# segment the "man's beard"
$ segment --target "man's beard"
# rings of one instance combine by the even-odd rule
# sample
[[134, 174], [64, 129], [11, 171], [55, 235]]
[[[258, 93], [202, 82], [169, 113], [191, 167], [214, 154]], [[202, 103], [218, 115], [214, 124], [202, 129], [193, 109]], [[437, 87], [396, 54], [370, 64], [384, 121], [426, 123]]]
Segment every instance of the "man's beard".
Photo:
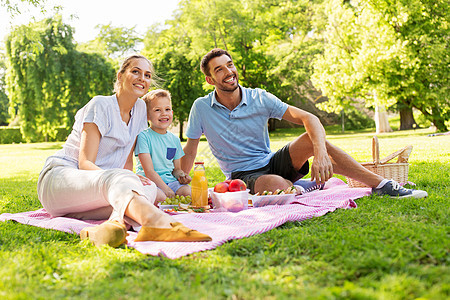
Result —
[[217, 89], [224, 92], [233, 92], [237, 89], [239, 88], [239, 81], [237, 75], [236, 78], [236, 85], [230, 87], [225, 84], [218, 84], [216, 85], [216, 89]]
[[228, 88], [227, 87], [219, 86], [215, 87], [221, 91], [226, 92], [233, 92], [240, 87], [238, 86], [240, 85], [236, 85], [236, 86]]

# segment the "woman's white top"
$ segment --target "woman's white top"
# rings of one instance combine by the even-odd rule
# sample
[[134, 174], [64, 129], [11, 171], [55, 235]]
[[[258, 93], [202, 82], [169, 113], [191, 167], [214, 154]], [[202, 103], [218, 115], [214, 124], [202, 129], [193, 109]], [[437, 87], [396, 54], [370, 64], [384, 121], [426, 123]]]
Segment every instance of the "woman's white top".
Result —
[[146, 106], [144, 100], [138, 99], [131, 111], [131, 116], [128, 125], [122, 120], [116, 95], [110, 96], [97, 96], [92, 99], [82, 108], [76, 114], [73, 129], [62, 149], [46, 160], [45, 167], [51, 163], [72, 166], [78, 169], [78, 162], [80, 147], [81, 132], [85, 123], [93, 123], [97, 125], [101, 136], [98, 152], [95, 164], [102, 169], [123, 168], [131, 151], [137, 136], [141, 131], [147, 128], [147, 119]]

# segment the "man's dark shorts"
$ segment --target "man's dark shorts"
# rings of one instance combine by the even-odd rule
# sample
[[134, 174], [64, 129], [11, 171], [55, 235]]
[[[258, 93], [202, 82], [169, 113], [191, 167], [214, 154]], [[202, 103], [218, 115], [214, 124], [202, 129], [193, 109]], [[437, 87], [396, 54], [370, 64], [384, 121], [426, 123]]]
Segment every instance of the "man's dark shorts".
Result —
[[256, 181], [260, 176], [268, 174], [275, 174], [293, 182], [294, 182], [303, 177], [309, 173], [309, 163], [308, 161], [302, 166], [300, 170], [296, 170], [293, 166], [289, 151], [289, 144], [288, 144], [276, 152], [272, 157], [269, 162], [266, 166], [259, 169], [247, 171], [237, 171], [231, 173], [231, 179], [240, 179], [244, 181], [252, 194], [254, 194], [254, 185]]

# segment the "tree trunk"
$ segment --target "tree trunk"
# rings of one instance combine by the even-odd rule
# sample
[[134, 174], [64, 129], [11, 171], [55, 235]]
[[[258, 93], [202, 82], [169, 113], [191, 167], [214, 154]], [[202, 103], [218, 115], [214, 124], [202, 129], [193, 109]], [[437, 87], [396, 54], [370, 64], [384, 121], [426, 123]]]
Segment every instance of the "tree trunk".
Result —
[[448, 130], [447, 125], [446, 127], [445, 121], [441, 118], [436, 118], [433, 122], [433, 124], [436, 128], [438, 132], [447, 132]]
[[392, 132], [393, 131], [389, 124], [389, 123], [386, 110], [384, 106], [381, 106], [377, 105], [375, 109], [375, 117], [374, 115], [376, 126], [376, 133]]
[[268, 125], [268, 131], [270, 132], [275, 131], [276, 128], [275, 119], [271, 118], [270, 120], [269, 118]]
[[183, 141], [181, 142], [185, 141], [183, 135], [183, 123], [185, 122], [181, 121], [179, 123], [179, 137], [180, 141]]
[[407, 130], [414, 129], [418, 127], [413, 115], [413, 111], [411, 107], [403, 106], [402, 107], [399, 111], [400, 113], [400, 130]]
[[434, 107], [432, 108], [433, 112], [432, 114], [425, 109], [427, 108], [421, 107], [416, 107], [418, 110], [422, 112], [426, 119], [432, 122], [432, 123], [436, 128], [438, 132], [444, 132], [448, 131], [447, 125], [445, 124], [445, 120], [441, 115], [439, 107]]

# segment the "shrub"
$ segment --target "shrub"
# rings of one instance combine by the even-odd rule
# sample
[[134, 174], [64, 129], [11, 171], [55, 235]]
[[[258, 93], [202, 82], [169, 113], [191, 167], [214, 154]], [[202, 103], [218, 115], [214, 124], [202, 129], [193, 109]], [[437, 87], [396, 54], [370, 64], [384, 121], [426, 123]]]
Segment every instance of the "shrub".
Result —
[[347, 130], [359, 130], [367, 128], [375, 128], [375, 121], [370, 117], [364, 113], [359, 111], [360, 110], [354, 110], [346, 111], [345, 114], [344, 123], [346, 131]]
[[72, 128], [66, 129], [68, 128], [60, 127], [58, 129], [57, 127], [57, 132], [55, 138], [49, 139], [49, 141], [66, 141], [67, 138], [70, 133]]
[[[0, 126], [0, 144], [8, 144], [25, 142], [20, 131], [20, 127], [14, 127]], [[70, 129], [67, 129], [63, 127], [59, 127], [58, 129], [57, 127], [57, 132], [55, 138], [49, 138], [48, 141], [50, 142], [61, 141], [65, 141], [70, 132]], [[43, 137], [38, 140], [35, 142], [40, 142], [45, 141]]]
[[24, 141], [21, 134], [20, 129], [19, 127], [11, 127], [1, 126], [0, 129], [0, 144], [6, 144], [19, 143]]

